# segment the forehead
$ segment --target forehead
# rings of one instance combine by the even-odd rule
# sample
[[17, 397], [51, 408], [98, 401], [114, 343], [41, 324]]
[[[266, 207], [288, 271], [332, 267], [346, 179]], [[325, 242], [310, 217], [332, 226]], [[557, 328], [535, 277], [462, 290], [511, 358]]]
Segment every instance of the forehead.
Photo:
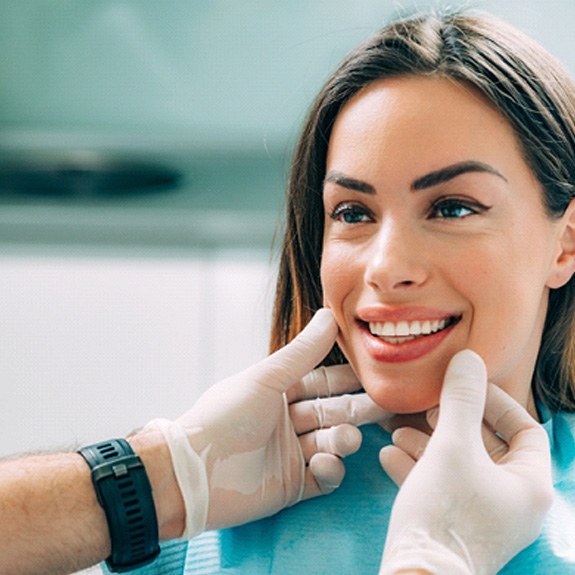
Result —
[[339, 170], [352, 166], [362, 159], [370, 162], [381, 159], [387, 166], [413, 168], [420, 164], [421, 169], [429, 171], [457, 161], [472, 159], [491, 163], [496, 166], [500, 163], [510, 163], [526, 169], [518, 140], [510, 123], [484, 96], [471, 86], [438, 76], [407, 76], [379, 80], [365, 87], [344, 105], [334, 124], [328, 149], [328, 166], [337, 161]]
[[381, 79], [368, 84], [345, 103], [336, 119], [336, 123], [343, 121], [344, 117], [370, 116], [371, 121], [384, 117], [389, 122], [395, 117], [402, 120], [410, 119], [414, 120], [431, 114], [440, 120], [455, 122], [464, 122], [476, 120], [477, 116], [488, 117], [493, 121], [502, 124], [512, 131], [511, 125], [493, 104], [476, 88], [470, 84], [439, 75], [421, 76], [416, 74]]

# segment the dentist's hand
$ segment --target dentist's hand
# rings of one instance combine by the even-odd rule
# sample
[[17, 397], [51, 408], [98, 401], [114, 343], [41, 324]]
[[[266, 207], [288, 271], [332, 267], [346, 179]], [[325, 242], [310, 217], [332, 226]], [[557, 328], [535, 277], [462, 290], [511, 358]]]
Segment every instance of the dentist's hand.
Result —
[[[437, 426], [431, 437], [419, 431], [404, 429], [396, 431], [399, 446], [390, 446], [383, 449], [380, 458], [383, 468], [402, 486], [393, 508], [382, 562], [381, 575], [407, 573], [494, 574], [516, 554], [536, 539], [552, 498], [551, 466], [547, 435], [540, 425], [516, 402], [500, 389], [487, 383], [484, 363], [477, 354], [467, 350], [455, 355], [448, 367], [441, 396]], [[483, 441], [481, 429], [483, 417], [491, 429], [504, 440], [508, 447], [507, 451], [496, 463], [492, 460]]]
[[176, 478], [185, 504], [186, 524], [182, 537], [190, 538], [205, 530], [240, 524], [270, 515], [301, 500], [331, 492], [341, 483], [345, 472], [341, 458], [356, 451], [361, 445], [361, 434], [356, 425], [381, 420], [386, 414], [363, 393], [356, 393], [361, 387], [348, 365], [321, 368], [309, 373], [327, 354], [334, 344], [338, 329], [331, 312], [320, 309], [305, 329], [288, 345], [252, 367], [212, 386], [187, 413], [176, 421], [154, 420], [145, 427], [150, 430], [159, 429], [168, 442]]

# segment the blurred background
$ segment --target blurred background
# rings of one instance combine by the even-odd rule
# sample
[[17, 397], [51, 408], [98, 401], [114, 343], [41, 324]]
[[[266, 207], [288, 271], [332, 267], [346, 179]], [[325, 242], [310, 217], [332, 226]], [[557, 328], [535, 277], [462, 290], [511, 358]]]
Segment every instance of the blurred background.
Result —
[[329, 73], [350, 49], [396, 14], [448, 5], [485, 9], [503, 17], [530, 34], [575, 71], [572, 30], [575, 7], [571, 0], [521, 0], [464, 2], [352, 0], [0, 0], [0, 361], [1, 371], [0, 455], [66, 447], [125, 434], [154, 417], [173, 418], [184, 412], [207, 386], [265, 356], [273, 295], [276, 252], [272, 242], [281, 219], [284, 186], [291, 150], [309, 103]]

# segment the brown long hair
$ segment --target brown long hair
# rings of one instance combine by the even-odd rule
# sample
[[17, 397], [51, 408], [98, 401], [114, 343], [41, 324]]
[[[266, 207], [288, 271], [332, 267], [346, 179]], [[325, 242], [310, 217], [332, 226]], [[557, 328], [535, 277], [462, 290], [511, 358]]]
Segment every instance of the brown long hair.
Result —
[[[402, 75], [438, 75], [474, 86], [508, 119], [518, 136], [526, 161], [544, 189], [544, 205], [550, 218], [561, 217], [575, 193], [575, 86], [561, 65], [538, 44], [511, 26], [488, 15], [433, 14], [412, 17], [392, 23], [350, 53], [324, 85], [309, 113], [294, 154], [287, 196], [286, 229], [282, 247], [272, 329], [271, 350], [282, 347], [299, 332], [322, 304], [320, 269], [324, 218], [322, 192], [328, 143], [335, 118], [344, 104], [356, 93], [375, 80]], [[552, 290], [533, 385], [537, 397], [553, 409], [575, 410], [575, 280], [558, 289]], [[336, 346], [326, 360], [325, 364], [345, 362], [345, 358]]]

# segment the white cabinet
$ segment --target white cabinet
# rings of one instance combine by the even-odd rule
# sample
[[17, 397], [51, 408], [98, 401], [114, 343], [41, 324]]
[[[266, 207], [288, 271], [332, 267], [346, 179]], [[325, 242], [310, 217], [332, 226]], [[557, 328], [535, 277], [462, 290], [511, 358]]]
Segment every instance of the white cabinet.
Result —
[[273, 289], [272, 269], [267, 251], [224, 250], [153, 256], [124, 256], [95, 254], [10, 255], [0, 256], [0, 359], [2, 388], [0, 406], [0, 456], [37, 450], [74, 448], [79, 444], [124, 435], [155, 417], [177, 417], [213, 382], [243, 368], [265, 355]]

